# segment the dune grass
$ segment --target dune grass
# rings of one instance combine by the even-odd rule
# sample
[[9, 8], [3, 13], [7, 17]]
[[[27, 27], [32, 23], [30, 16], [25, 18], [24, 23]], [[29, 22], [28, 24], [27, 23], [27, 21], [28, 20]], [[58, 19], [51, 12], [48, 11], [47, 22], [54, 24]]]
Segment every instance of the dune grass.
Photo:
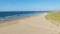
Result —
[[60, 24], [60, 12], [51, 12], [49, 13], [45, 16], [47, 20], [50, 20], [55, 22], [56, 23]]

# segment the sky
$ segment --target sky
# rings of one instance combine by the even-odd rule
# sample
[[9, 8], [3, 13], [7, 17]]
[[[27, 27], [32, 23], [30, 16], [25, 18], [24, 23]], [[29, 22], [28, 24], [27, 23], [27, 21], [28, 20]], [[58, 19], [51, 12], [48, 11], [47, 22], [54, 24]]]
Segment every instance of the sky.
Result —
[[0, 11], [47, 11], [56, 10], [60, 10], [60, 0], [0, 0]]

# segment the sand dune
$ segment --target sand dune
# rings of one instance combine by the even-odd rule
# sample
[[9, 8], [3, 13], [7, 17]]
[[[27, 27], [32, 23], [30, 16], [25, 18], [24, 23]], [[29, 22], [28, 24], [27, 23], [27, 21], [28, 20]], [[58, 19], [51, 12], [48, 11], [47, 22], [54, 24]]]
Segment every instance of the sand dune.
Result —
[[59, 34], [60, 30], [60, 27], [58, 27], [54, 24], [49, 22], [49, 21], [45, 19], [45, 17], [47, 13], [42, 13], [44, 14], [41, 14], [34, 16], [22, 19], [19, 19], [15, 20], [12, 22], [10, 23], [17, 22], [17, 23], [9, 26], [5, 26], [0, 28], [0, 34]]

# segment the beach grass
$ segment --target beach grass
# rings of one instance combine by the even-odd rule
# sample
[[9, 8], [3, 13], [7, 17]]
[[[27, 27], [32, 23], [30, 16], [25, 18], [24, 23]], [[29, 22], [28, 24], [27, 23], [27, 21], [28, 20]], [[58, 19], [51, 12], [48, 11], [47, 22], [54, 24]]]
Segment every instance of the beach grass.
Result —
[[54, 12], [51, 12], [49, 13], [45, 16], [47, 20], [50, 20], [55, 22], [56, 23], [60, 24], [60, 12], [56, 12], [58, 11]]

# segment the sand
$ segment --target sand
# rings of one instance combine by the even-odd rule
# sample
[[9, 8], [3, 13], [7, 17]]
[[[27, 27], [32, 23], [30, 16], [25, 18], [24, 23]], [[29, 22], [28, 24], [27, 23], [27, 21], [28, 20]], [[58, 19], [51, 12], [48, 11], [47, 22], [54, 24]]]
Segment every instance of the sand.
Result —
[[[59, 27], [49, 21], [45, 19], [45, 17], [47, 13], [39, 14], [35, 16], [31, 16], [31, 17], [23, 18], [23, 19], [16, 19], [17, 20], [9, 21], [6, 23], [6, 24], [4, 24], [4, 26], [1, 25], [0, 27], [0, 34], [59, 34], [60, 31], [60, 26]], [[9, 24], [7, 25], [8, 22]], [[12, 23], [13, 23], [13, 24]], [[12, 24], [12, 25], [11, 25]], [[5, 25], [6, 25], [6, 26]]]

